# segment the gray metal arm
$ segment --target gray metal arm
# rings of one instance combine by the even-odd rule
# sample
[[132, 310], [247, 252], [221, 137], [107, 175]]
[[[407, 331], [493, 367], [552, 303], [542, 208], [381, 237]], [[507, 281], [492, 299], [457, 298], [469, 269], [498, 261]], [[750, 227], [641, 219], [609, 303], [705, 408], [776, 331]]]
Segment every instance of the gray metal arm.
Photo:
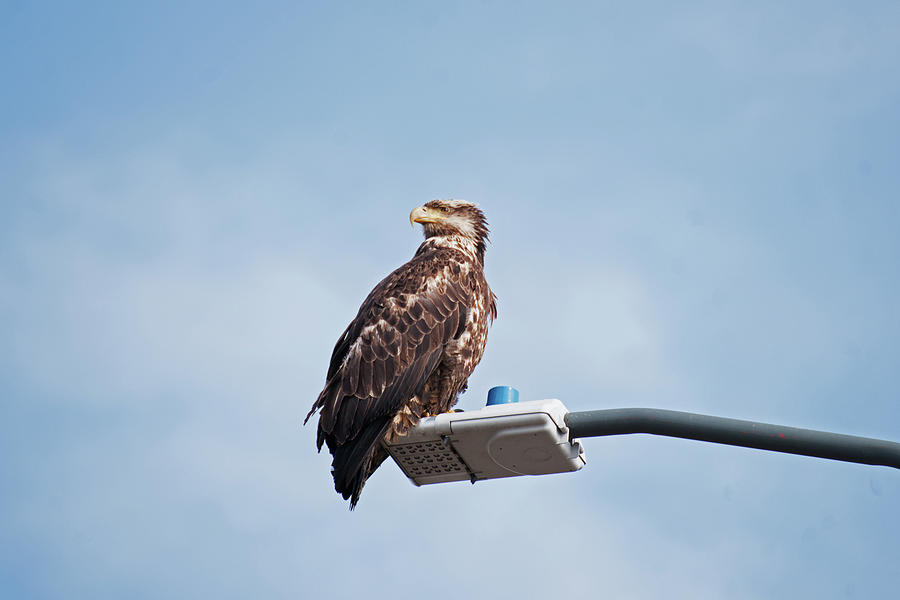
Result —
[[683, 438], [857, 463], [887, 466], [900, 469], [900, 443], [847, 435], [669, 410], [644, 408], [626, 408], [575, 412], [565, 415], [571, 438], [641, 433]]

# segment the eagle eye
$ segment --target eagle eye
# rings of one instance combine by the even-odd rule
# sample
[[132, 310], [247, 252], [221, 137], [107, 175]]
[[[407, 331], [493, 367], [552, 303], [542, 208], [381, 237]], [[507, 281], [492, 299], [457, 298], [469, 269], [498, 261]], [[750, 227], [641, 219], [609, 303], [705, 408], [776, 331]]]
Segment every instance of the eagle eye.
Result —
[[441, 212], [445, 213], [449, 213], [450, 212], [450, 208], [445, 206], [441, 206], [440, 208]]

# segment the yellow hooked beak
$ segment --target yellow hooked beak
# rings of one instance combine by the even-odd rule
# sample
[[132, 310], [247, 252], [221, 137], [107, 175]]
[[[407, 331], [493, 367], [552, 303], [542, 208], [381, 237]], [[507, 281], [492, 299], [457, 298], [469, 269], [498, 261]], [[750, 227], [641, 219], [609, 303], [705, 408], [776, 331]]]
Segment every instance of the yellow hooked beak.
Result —
[[411, 211], [410, 216], [410, 221], [411, 225], [418, 223], [422, 224], [427, 223], [435, 223], [440, 221], [441, 217], [440, 213], [425, 206], [419, 206]]

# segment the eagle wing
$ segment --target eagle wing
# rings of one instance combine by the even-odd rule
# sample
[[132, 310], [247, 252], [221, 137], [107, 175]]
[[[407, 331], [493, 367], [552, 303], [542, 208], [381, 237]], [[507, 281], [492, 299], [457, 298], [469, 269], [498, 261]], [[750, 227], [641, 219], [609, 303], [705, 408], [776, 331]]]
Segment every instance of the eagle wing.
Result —
[[317, 439], [318, 449], [326, 441], [334, 454], [335, 446], [362, 445], [367, 447], [354, 449], [344, 462], [358, 462], [379, 441], [393, 417], [412, 397], [421, 393], [428, 378], [437, 367], [446, 344], [463, 333], [474, 291], [472, 286], [467, 284], [468, 274], [453, 252], [442, 251], [443, 256], [419, 255], [384, 279], [367, 297], [356, 316], [336, 343], [328, 371], [325, 386], [306, 418], [321, 410]]

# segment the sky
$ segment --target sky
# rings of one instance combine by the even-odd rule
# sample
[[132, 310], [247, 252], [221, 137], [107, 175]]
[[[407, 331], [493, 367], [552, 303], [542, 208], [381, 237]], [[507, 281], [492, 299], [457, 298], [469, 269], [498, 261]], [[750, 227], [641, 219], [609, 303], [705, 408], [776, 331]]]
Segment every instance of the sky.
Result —
[[333, 344], [373, 285], [413, 254], [422, 234], [408, 225], [409, 210], [435, 197], [479, 202], [492, 226], [485, 270], [500, 307], [484, 357], [457, 406], [478, 410], [492, 385], [514, 385], [523, 399], [560, 398], [571, 411], [643, 405], [900, 441], [900, 5], [893, 2], [707, 2], [157, 3], [0, 1], [0, 291], [0, 592], [10, 598], [413, 598], [593, 596], [624, 598], [888, 598], [900, 583], [900, 474], [896, 470], [643, 435], [586, 439], [587, 466], [579, 473], [415, 487], [388, 462], [370, 479], [354, 512], [333, 492], [328, 455], [315, 453], [315, 427], [300, 424], [321, 389]]

